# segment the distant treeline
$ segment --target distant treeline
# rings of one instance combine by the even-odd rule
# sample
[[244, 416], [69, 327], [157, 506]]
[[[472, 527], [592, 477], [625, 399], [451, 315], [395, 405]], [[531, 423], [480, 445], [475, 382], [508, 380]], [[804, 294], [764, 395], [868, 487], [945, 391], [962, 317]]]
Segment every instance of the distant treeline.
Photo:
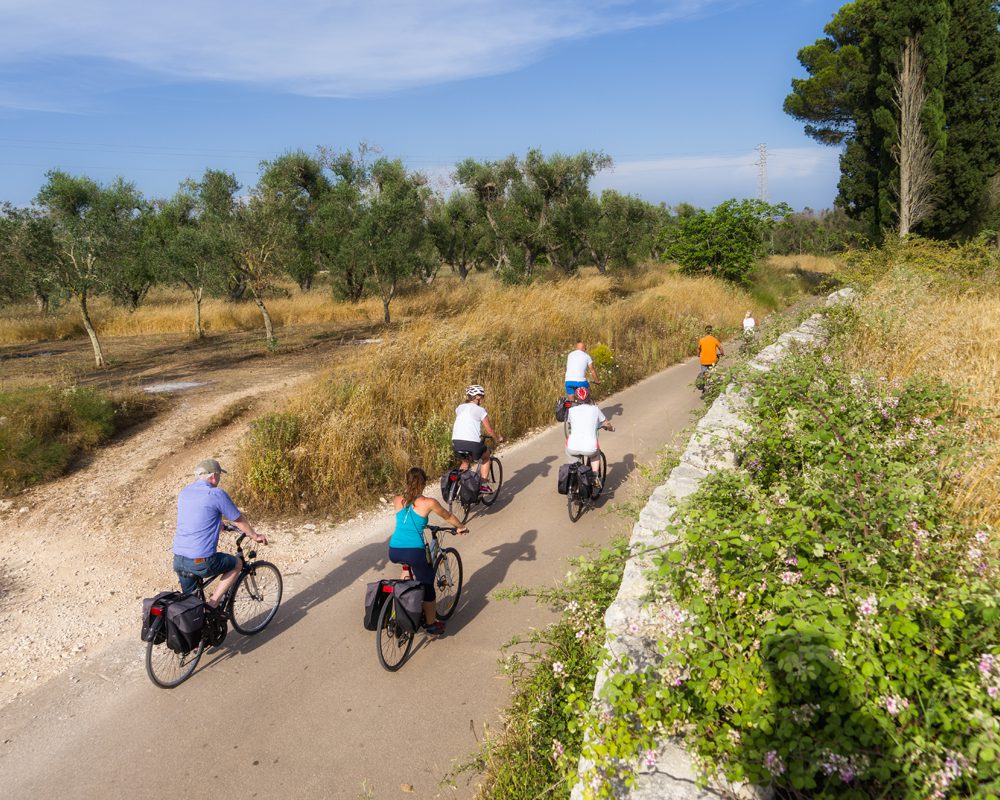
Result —
[[[472, 271], [488, 271], [507, 283], [529, 282], [543, 270], [569, 276], [586, 264], [604, 272], [626, 270], [643, 260], [675, 259], [690, 272], [703, 271], [742, 281], [752, 264], [769, 246], [778, 253], [838, 251], [855, 242], [857, 233], [841, 213], [792, 214], [787, 206], [771, 206], [755, 201], [729, 201], [710, 213], [684, 203], [673, 208], [607, 189], [598, 196], [589, 189], [591, 177], [612, 163], [603, 153], [545, 156], [537, 150], [493, 162], [465, 159], [454, 172], [459, 187], [446, 197], [432, 189], [424, 176], [363, 146], [356, 151], [290, 152], [262, 164], [257, 185], [243, 188], [231, 173], [210, 169], [198, 180], [185, 180], [170, 199], [147, 198], [123, 177], [107, 184], [51, 170], [29, 209], [5, 205], [0, 213], [0, 302], [34, 301], [42, 313], [56, 297], [75, 301], [101, 367], [105, 361], [87, 303], [99, 294], [135, 310], [155, 284], [184, 286], [192, 296], [195, 334], [202, 337], [201, 302], [210, 295], [253, 301], [259, 309], [267, 341], [275, 337], [266, 304], [278, 280], [288, 276], [307, 292], [320, 272], [326, 273], [338, 300], [379, 296], [388, 323], [392, 299], [405, 280], [432, 282], [444, 267], [464, 280]], [[744, 239], [737, 266], [726, 263], [734, 233]]]

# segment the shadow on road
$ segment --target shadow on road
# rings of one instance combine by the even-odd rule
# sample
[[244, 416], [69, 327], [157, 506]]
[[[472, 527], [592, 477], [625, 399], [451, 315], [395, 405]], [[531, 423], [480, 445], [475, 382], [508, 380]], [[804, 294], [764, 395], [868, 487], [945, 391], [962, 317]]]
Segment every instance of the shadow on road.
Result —
[[494, 505], [487, 509], [483, 505], [476, 506], [474, 517], [470, 518], [471, 522], [485, 512], [495, 513], [510, 504], [518, 493], [527, 488], [537, 478], [548, 476], [552, 471], [552, 463], [557, 460], [557, 456], [547, 456], [542, 461], [520, 467], [504, 482], [500, 496]]
[[490, 556], [491, 560], [467, 578], [464, 584], [460, 604], [453, 619], [449, 621], [448, 628], [449, 634], [459, 631], [489, 604], [489, 594], [503, 582], [511, 566], [518, 561], [534, 561], [536, 557], [536, 549], [534, 543], [538, 536], [538, 530], [530, 529], [521, 534], [518, 540], [499, 544], [482, 552], [485, 556]]
[[[248, 637], [231, 630], [224, 643], [218, 650], [219, 655], [213, 658], [204, 668], [228, 659], [251, 653], [258, 647], [269, 643], [296, 624], [314, 609], [341, 591], [355, 584], [358, 578], [372, 570], [385, 570], [388, 565], [388, 552], [386, 542], [378, 541], [346, 554], [341, 564], [294, 596], [283, 601], [273, 622], [260, 634]], [[361, 622], [361, 602], [358, 607], [358, 624]], [[206, 653], [211, 657], [216, 653], [210, 650]], [[359, 596], [363, 599], [363, 586]]]

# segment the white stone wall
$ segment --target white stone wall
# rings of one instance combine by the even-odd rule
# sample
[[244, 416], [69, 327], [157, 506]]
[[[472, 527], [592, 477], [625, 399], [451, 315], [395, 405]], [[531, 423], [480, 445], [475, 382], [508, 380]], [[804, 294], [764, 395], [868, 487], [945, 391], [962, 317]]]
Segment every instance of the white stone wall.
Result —
[[[748, 425], [738, 416], [746, 402], [746, 390], [731, 387], [713, 403], [699, 422], [677, 467], [673, 469], [666, 482], [653, 492], [634, 527], [630, 541], [632, 555], [626, 564], [619, 592], [605, 616], [609, 657], [597, 678], [594, 693], [597, 700], [618, 656], [627, 656], [630, 669], [640, 672], [660, 660], [657, 641], [669, 633], [669, 621], [662, 608], [648, 601], [651, 591], [645, 575], [653, 566], [649, 551], [661, 552], [672, 544], [674, 537], [665, 529], [675, 514], [679, 501], [696, 491], [701, 481], [710, 471], [735, 468]], [[704, 800], [710, 798], [768, 798], [769, 792], [756, 787], [719, 782], [707, 788], [699, 788], [696, 783], [697, 771], [691, 757], [675, 740], [660, 742], [655, 768], [641, 772], [636, 788], [617, 787], [616, 796], [630, 800]], [[783, 358], [794, 343], [814, 347], [826, 342], [822, 315], [814, 314], [794, 330], [784, 334], [772, 345], [764, 349], [749, 363], [752, 368], [766, 371]], [[827, 297], [827, 307], [850, 300], [854, 294], [852, 289], [843, 289]], [[573, 800], [583, 800], [582, 779], [572, 793]], [[591, 765], [581, 758], [580, 772], [581, 780]]]

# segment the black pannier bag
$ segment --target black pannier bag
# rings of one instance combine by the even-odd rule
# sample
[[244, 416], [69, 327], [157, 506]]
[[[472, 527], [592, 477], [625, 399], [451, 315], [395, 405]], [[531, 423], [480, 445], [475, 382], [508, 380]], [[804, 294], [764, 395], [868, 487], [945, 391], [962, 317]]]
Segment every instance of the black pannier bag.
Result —
[[393, 586], [396, 608], [396, 622], [404, 630], [411, 632], [418, 630], [423, 621], [423, 610], [424, 588], [420, 581], [413, 580], [409, 581], [396, 581]]
[[[163, 616], [166, 606], [175, 600], [183, 597], [183, 593], [176, 591], [159, 592], [154, 598], [144, 598], [143, 603], [143, 611], [141, 637], [143, 642], [149, 642], [152, 638], [154, 644], [160, 644], [166, 639], [165, 616]], [[154, 624], [158, 617], [162, 617], [159, 624]], [[153, 612], [154, 606], [159, 613], [154, 615]]]
[[461, 472], [459, 480], [460, 482], [460, 499], [462, 504], [468, 506], [478, 501], [482, 483], [482, 479], [478, 469], [471, 469]]
[[557, 486], [559, 494], [566, 495], [569, 491], [571, 476], [576, 472], [577, 464], [575, 463], [565, 463], [560, 466], [558, 476], [558, 484]]
[[167, 606], [166, 613], [167, 646], [174, 652], [183, 653], [191, 651], [197, 647], [201, 639], [205, 622], [205, 603], [196, 595], [192, 594], [183, 596]]
[[594, 483], [593, 479], [594, 473], [589, 464], [577, 466], [577, 477], [578, 493], [580, 497], [590, 499]]
[[442, 499], [447, 503], [451, 497], [453, 492], [456, 488], [460, 478], [460, 471], [452, 469], [443, 474], [440, 483], [441, 487]]
[[366, 630], [373, 631], [377, 629], [378, 619], [385, 602], [392, 590], [392, 581], [383, 579], [372, 583], [368, 583], [366, 589], [364, 619], [364, 626]]
[[574, 405], [574, 401], [562, 397], [557, 400], [555, 407], [555, 417], [558, 422], [564, 422], [567, 416], [569, 409]]

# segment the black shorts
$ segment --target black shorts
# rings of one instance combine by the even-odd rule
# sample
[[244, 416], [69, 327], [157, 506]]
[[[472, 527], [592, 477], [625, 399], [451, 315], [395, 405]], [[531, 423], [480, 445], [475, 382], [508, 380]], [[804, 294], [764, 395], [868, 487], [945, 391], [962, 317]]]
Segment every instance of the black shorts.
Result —
[[457, 458], [462, 458], [459, 451], [463, 451], [471, 454], [473, 460], [478, 460], [482, 458], [487, 448], [484, 442], [480, 441], [475, 442], [463, 440], [452, 440], [452, 444], [453, 452]]
[[428, 563], [425, 548], [401, 548], [389, 547], [389, 559], [392, 563], [403, 564], [409, 566], [414, 579], [420, 581], [423, 586], [424, 594], [424, 600], [429, 602], [436, 599], [436, 593], [434, 587], [434, 571], [432, 566]]

